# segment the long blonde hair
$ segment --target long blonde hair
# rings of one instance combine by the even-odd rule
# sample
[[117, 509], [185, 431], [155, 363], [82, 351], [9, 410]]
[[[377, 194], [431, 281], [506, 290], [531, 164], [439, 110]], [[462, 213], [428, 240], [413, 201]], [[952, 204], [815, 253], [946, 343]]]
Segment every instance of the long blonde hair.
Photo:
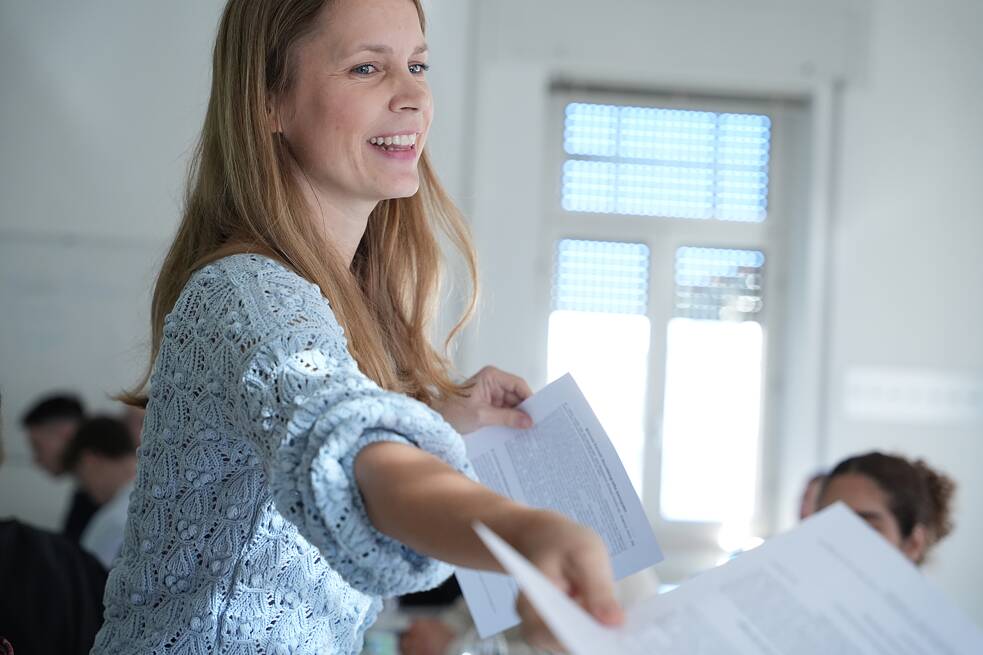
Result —
[[[345, 265], [309, 218], [308, 209], [291, 169], [292, 158], [286, 141], [271, 132], [268, 110], [273, 98], [289, 89], [292, 83], [292, 52], [297, 41], [314, 29], [318, 14], [330, 0], [229, 0], [220, 23], [214, 51], [212, 88], [202, 132], [191, 162], [182, 221], [157, 278], [152, 305], [151, 364], [138, 386], [120, 397], [127, 403], [145, 406], [150, 370], [160, 350], [164, 321], [193, 272], [209, 262], [235, 252], [250, 251], [270, 255], [320, 287], [347, 333], [349, 350], [363, 372], [385, 389], [406, 393], [425, 402], [464, 391], [452, 378], [448, 359], [431, 345], [429, 331], [439, 291], [442, 260], [436, 232], [441, 230], [462, 255], [471, 276], [471, 292], [464, 314], [445, 340], [445, 351], [474, 311], [477, 288], [476, 258], [464, 219], [438, 181], [425, 150], [419, 160], [420, 190], [412, 197], [381, 201], [369, 216], [367, 227], [350, 267]], [[419, 0], [412, 0], [425, 29], [424, 13]]]

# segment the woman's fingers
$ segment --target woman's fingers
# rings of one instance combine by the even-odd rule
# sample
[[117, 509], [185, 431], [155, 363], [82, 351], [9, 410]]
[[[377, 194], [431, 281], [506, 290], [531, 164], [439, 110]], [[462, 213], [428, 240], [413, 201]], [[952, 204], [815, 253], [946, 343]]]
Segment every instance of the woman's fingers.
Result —
[[493, 403], [500, 406], [504, 405], [510, 407], [517, 405], [533, 394], [527, 382], [521, 377], [501, 370], [492, 366], [486, 366], [480, 370], [473, 379], [477, 383], [485, 387]]
[[577, 552], [568, 562], [567, 578], [570, 582], [581, 605], [601, 623], [607, 625], [620, 625], [624, 620], [624, 612], [615, 596], [615, 590], [610, 560], [602, 543], [589, 552]]
[[497, 425], [501, 425], [515, 429], [527, 429], [532, 427], [533, 421], [525, 412], [515, 409], [488, 407], [479, 410], [479, 422], [482, 426]]

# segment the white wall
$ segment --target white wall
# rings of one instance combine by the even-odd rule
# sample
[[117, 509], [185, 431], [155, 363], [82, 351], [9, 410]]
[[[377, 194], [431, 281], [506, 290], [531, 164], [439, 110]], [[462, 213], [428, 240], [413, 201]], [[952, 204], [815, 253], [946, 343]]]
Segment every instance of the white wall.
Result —
[[946, 377], [968, 376], [983, 380], [983, 344], [978, 330], [983, 321], [983, 261], [978, 254], [983, 235], [983, 125], [979, 122], [983, 99], [983, 44], [978, 31], [983, 22], [983, 4], [975, 0], [936, 2], [879, 2], [871, 32], [867, 79], [846, 87], [842, 107], [832, 295], [830, 391], [827, 463], [864, 449], [881, 448], [917, 455], [951, 474], [958, 482], [956, 532], [941, 547], [929, 572], [983, 624], [983, 571], [974, 563], [983, 549], [983, 481], [978, 464], [983, 458], [981, 396], [977, 396], [977, 420], [938, 419], [919, 421], [865, 420], [845, 410], [845, 380], [859, 367], [911, 368]]
[[[973, 335], [983, 313], [978, 302], [983, 265], [974, 252], [983, 235], [979, 178], [983, 172], [983, 131], [977, 119], [983, 99], [983, 44], [973, 30], [983, 23], [983, 5], [976, 0], [609, 0], [603, 3], [569, 0], [430, 0], [436, 108], [432, 153], [453, 195], [471, 212], [488, 290], [482, 315], [461, 358], [464, 371], [491, 361], [538, 379], [537, 331], [513, 305], [527, 279], [541, 273], [536, 238], [545, 172], [543, 149], [548, 81], [557, 78], [642, 88], [819, 99], [836, 87], [830, 215], [829, 305], [817, 325], [824, 330], [823, 384], [811, 401], [820, 414], [802, 434], [785, 434], [787, 466], [777, 487], [789, 503], [807, 469], [871, 447], [895, 448], [925, 457], [960, 479], [958, 528], [929, 573], [983, 624], [983, 573], [971, 563], [983, 546], [983, 528], [972, 520], [983, 500], [983, 486], [972, 462], [983, 459], [980, 422], [906, 424], [861, 420], [844, 410], [844, 380], [857, 366], [910, 367], [978, 375], [983, 371], [983, 343]], [[112, 407], [106, 396], [132, 381], [142, 362], [151, 278], [176, 221], [187, 153], [197, 135], [207, 96], [211, 42], [222, 3], [218, 0], [159, 3], [95, 0], [85, 3], [0, 1], [0, 162], [0, 377], [9, 460], [0, 472], [0, 515], [13, 513], [48, 526], [57, 524], [65, 491], [34, 472], [16, 420], [30, 400], [51, 387], [79, 389], [93, 406]]]
[[153, 3], [100, 0], [86, 3], [0, 1], [0, 111], [2, 167], [0, 178], [0, 391], [3, 395], [3, 428], [8, 460], [0, 471], [0, 515], [13, 514], [50, 528], [60, 524], [67, 484], [54, 484], [34, 468], [18, 422], [22, 413], [37, 396], [53, 388], [77, 390], [93, 409], [118, 410], [108, 396], [135, 382], [145, 362], [151, 284], [168, 239], [175, 228], [187, 156], [197, 134], [207, 97], [211, 48], [220, 2]]

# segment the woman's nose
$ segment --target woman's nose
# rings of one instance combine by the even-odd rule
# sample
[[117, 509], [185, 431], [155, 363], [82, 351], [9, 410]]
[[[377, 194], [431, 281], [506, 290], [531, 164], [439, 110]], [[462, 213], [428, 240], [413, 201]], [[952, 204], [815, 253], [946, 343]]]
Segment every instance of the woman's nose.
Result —
[[432, 100], [429, 87], [425, 80], [414, 76], [407, 72], [400, 76], [396, 84], [390, 103], [390, 108], [392, 112], [411, 111], [421, 111], [429, 108]]

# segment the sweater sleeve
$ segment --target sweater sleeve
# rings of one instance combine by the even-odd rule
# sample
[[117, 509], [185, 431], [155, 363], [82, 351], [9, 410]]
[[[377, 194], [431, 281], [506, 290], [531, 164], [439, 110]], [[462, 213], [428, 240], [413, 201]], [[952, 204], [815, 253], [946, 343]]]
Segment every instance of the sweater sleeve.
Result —
[[237, 429], [254, 444], [266, 470], [275, 506], [353, 587], [373, 595], [398, 595], [435, 586], [452, 572], [450, 566], [419, 553], [378, 531], [369, 521], [354, 475], [355, 455], [368, 444], [380, 441], [395, 441], [415, 446], [434, 455], [474, 479], [460, 436], [439, 415], [425, 405], [402, 394], [385, 391], [362, 373], [349, 353], [343, 332], [318, 287], [273, 263], [258, 270], [227, 273], [224, 282], [232, 286], [230, 311], [221, 312], [222, 331], [235, 361], [229, 396]]

